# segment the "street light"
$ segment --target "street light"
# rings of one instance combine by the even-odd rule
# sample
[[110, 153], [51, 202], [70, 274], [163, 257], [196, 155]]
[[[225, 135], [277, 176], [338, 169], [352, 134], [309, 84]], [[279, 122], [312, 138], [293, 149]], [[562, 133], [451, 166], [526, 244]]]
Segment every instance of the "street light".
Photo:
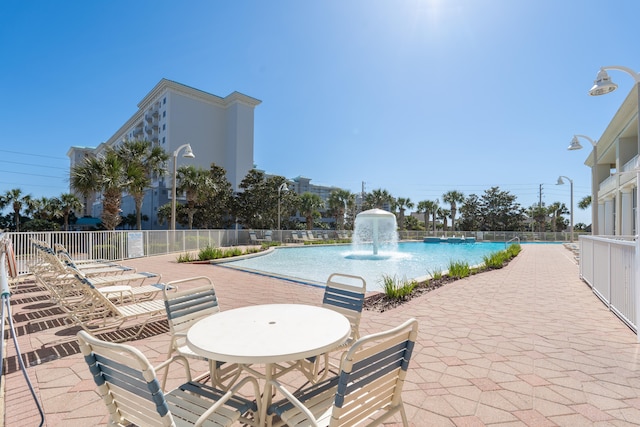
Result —
[[173, 186], [172, 190], [171, 211], [171, 224], [170, 229], [175, 231], [176, 225], [176, 206], [177, 166], [177, 157], [179, 153], [182, 149], [185, 149], [185, 153], [183, 155], [184, 158], [196, 158], [191, 148], [190, 144], [185, 144], [178, 147], [173, 153]]
[[584, 138], [590, 142], [592, 146], [593, 160], [594, 163], [592, 169], [592, 198], [591, 202], [592, 212], [592, 223], [591, 227], [593, 236], [598, 235], [598, 196], [599, 186], [597, 180], [597, 142], [585, 135], [575, 134], [572, 139], [568, 150], [578, 150], [583, 148], [578, 139], [578, 137]]
[[[588, 93], [593, 96], [602, 95], [614, 91], [619, 86], [612, 82], [606, 71], [607, 70], [615, 70], [622, 71], [632, 76], [637, 87], [637, 91], [638, 101], [637, 105], [638, 109], [637, 122], [638, 127], [637, 142], [638, 148], [637, 152], [638, 156], [635, 167], [636, 177], [636, 196], [635, 253], [635, 274], [636, 316], [636, 326], [640, 325], [640, 296], [640, 202], [640, 74], [627, 67], [621, 66], [606, 66], [600, 68], [593, 86]], [[638, 339], [640, 342], [640, 333], [637, 333]]]
[[567, 179], [570, 183], [570, 238], [570, 242], [574, 243], [574, 218], [573, 214], [574, 210], [573, 184], [573, 180], [565, 176], [559, 176], [556, 185], [562, 185], [565, 183], [563, 178]]
[[281, 192], [284, 191], [288, 191], [288, 186], [286, 182], [283, 182], [278, 188], [278, 225], [279, 235], [280, 241], [282, 241], [281, 220]]

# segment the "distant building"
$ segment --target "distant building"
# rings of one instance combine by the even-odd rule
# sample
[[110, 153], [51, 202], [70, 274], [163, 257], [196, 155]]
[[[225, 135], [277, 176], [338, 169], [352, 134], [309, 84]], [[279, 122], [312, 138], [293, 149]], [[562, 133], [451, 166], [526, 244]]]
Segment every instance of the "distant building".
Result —
[[[116, 146], [126, 139], [147, 140], [164, 149], [170, 156], [167, 173], [154, 181], [144, 198], [142, 214], [150, 219], [143, 222], [143, 229], [162, 229], [157, 220], [157, 209], [170, 201], [172, 186], [173, 154], [181, 145], [189, 143], [196, 157], [192, 159], [182, 158], [183, 150], [177, 154], [177, 166], [192, 165], [208, 170], [212, 162], [224, 168], [234, 191], [238, 190], [241, 182], [254, 164], [254, 108], [262, 102], [235, 91], [224, 98], [163, 78], [138, 104], [138, 111], [107, 140], [95, 148], [83, 147], [71, 147], [67, 154], [70, 159], [71, 168], [82, 162], [85, 156], [98, 155], [108, 147]], [[86, 204], [85, 211], [80, 216], [100, 217], [102, 209], [100, 194], [84, 200], [82, 195], [76, 194]], [[124, 196], [121, 208], [124, 215], [135, 212], [134, 200], [129, 196]]]

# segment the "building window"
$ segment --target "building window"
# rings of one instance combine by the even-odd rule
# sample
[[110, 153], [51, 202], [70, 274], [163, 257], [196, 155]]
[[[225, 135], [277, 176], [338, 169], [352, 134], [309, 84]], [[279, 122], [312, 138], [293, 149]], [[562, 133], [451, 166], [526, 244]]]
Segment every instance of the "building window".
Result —
[[167, 110], [163, 111], [163, 117], [166, 117], [166, 111]]
[[163, 128], [162, 126], [163, 131], [166, 130], [166, 124], [163, 124]]
[[165, 137], [163, 137], [162, 140], [162, 144], [165, 144]]
[[163, 104], [166, 104], [166, 98], [167, 97], [163, 98]]

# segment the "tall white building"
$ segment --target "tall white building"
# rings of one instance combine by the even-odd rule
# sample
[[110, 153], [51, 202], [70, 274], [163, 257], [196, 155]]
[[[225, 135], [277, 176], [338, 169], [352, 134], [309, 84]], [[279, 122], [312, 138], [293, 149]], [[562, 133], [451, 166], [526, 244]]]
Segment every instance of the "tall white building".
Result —
[[[177, 167], [186, 164], [208, 169], [212, 162], [224, 168], [234, 191], [238, 190], [241, 182], [253, 165], [254, 133], [254, 108], [262, 102], [235, 91], [224, 98], [163, 78], [138, 104], [138, 111], [110, 138], [95, 148], [81, 147], [72, 147], [68, 152], [71, 168], [88, 155], [98, 155], [108, 147], [117, 145], [126, 139], [136, 139], [147, 140], [163, 148], [170, 156], [167, 173], [154, 181], [143, 202], [142, 214], [150, 219], [143, 222], [143, 229], [161, 229], [157, 221], [157, 209], [170, 201], [172, 186], [173, 153], [181, 146], [189, 143], [196, 157], [192, 159], [182, 157], [182, 150], [177, 157]], [[85, 201], [91, 208], [85, 208], [85, 214], [100, 217], [102, 205], [99, 195]], [[123, 198], [122, 209], [124, 215], [136, 212], [132, 198], [127, 196]]]

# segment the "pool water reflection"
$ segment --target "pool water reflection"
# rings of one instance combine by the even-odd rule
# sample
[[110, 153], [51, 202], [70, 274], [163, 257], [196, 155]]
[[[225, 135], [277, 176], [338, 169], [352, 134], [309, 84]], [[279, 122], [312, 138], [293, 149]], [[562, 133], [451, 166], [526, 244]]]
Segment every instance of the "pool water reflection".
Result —
[[397, 251], [391, 252], [380, 251], [380, 259], [361, 259], [350, 245], [319, 245], [296, 247], [280, 247], [266, 255], [218, 264], [223, 266], [285, 278], [312, 284], [323, 285], [331, 273], [341, 273], [362, 276], [366, 281], [368, 291], [381, 291], [383, 276], [390, 276], [399, 279], [422, 279], [433, 274], [442, 272], [448, 268], [451, 262], [466, 262], [471, 266], [483, 263], [483, 256], [506, 249], [504, 243], [465, 243], [459, 244], [411, 242], [398, 243]]

